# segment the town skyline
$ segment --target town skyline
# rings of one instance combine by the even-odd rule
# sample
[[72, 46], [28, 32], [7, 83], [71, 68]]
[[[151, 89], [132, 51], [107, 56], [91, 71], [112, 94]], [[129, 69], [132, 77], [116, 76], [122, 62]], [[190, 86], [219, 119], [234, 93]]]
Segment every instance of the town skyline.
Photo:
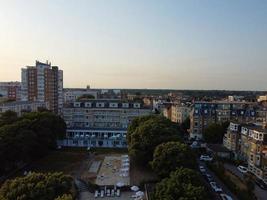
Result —
[[[89, 84], [94, 88], [164, 89], [221, 90], [266, 90], [267, 81], [265, 77], [267, 59], [264, 54], [267, 50], [267, 42], [265, 38], [267, 34], [267, 19], [265, 10], [267, 3], [258, 1], [236, 1], [231, 3], [206, 1], [202, 2], [190, 1], [184, 2], [168, 1], [163, 4], [159, 2], [145, 1], [130, 2], [122, 1], [114, 1], [107, 3], [103, 1], [80, 1], [78, 5], [73, 0], [63, 5], [63, 1], [31, 2], [25, 3], [15, 1], [2, 3], [0, 10], [0, 21], [2, 25], [2, 30], [0, 34], [0, 81], [20, 81], [20, 69], [28, 65], [33, 65], [36, 59], [44, 63], [47, 59], [54, 65], [58, 65], [64, 72], [64, 87], [84, 87]], [[46, 15], [38, 13], [41, 10], [46, 11]]]

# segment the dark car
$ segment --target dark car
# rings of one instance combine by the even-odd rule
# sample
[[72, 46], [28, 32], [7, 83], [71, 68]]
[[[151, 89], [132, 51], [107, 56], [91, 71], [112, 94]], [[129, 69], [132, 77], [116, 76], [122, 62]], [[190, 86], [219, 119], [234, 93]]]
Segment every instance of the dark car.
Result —
[[267, 190], [267, 184], [265, 184], [262, 180], [258, 179], [256, 179], [255, 183], [262, 189]]

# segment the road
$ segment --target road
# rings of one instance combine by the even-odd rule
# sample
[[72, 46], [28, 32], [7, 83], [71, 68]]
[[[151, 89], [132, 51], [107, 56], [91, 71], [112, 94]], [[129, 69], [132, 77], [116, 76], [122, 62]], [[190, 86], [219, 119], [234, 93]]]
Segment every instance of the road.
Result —
[[85, 184], [81, 181], [79, 179], [75, 179], [74, 181], [79, 193], [78, 200], [89, 200], [94, 198], [94, 194], [90, 193], [88, 189], [86, 184]]
[[[267, 198], [267, 191], [262, 189], [257, 185], [255, 183], [255, 188], [254, 192], [258, 200], [266, 200]], [[236, 166], [226, 163], [225, 162], [224, 167], [239, 177], [243, 180], [244, 179], [244, 175], [238, 170]]]
[[226, 186], [211, 170], [209, 170], [205, 163], [206, 162], [199, 161], [199, 164], [205, 167], [207, 173], [210, 174], [219, 187], [221, 187], [223, 191], [223, 193], [224, 193], [232, 197], [233, 200], [238, 200], [238, 199]]

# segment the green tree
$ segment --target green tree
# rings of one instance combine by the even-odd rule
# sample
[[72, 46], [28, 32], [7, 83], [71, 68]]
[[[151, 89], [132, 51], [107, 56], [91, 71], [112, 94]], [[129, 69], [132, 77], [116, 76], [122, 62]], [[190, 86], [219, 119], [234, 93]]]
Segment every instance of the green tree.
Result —
[[16, 112], [12, 111], [8, 110], [10, 111], [7, 111], [1, 114], [0, 117], [0, 127], [4, 125], [12, 124], [13, 122], [17, 121], [18, 117]]
[[153, 153], [156, 146], [162, 143], [170, 141], [180, 141], [180, 131], [174, 125], [171, 121], [161, 116], [152, 115], [152, 116], [141, 117], [141, 118], [134, 120], [128, 130], [128, 134], [127, 138], [128, 142], [128, 148], [130, 156], [138, 163], [147, 165], [153, 158]]
[[93, 95], [89, 94], [85, 94], [77, 98], [78, 101], [83, 100], [91, 99], [95, 99], [95, 97]]
[[182, 167], [194, 169], [196, 169], [197, 165], [194, 153], [192, 151], [188, 146], [188, 145], [178, 142], [166, 142], [168, 143], [163, 143], [157, 146], [154, 152], [153, 159], [152, 163], [151, 161], [151, 166], [154, 171], [161, 177], [167, 177], [170, 173], [171, 171], [175, 171], [177, 168]]
[[181, 128], [183, 131], [187, 131], [190, 127], [190, 118], [188, 118], [190, 117], [186, 118], [184, 122], [181, 123]]
[[8, 123], [0, 127], [0, 163], [1, 161], [0, 170], [0, 174], [4, 174], [6, 172], [16, 168], [22, 165], [40, 157], [46, 154], [51, 150], [56, 148], [56, 139], [61, 138], [65, 135], [66, 130], [66, 126], [64, 120], [52, 113], [48, 112], [40, 112], [36, 113], [29, 113], [22, 116], [12, 123]]
[[0, 189], [0, 199], [7, 200], [12, 200], [16, 199], [21, 200], [53, 200], [61, 195], [70, 193], [72, 186], [72, 178], [61, 173], [50, 173], [46, 174], [40, 173], [32, 173], [24, 177], [19, 177], [12, 180], [9, 180], [4, 183]]
[[204, 130], [203, 135], [204, 138], [207, 143], [217, 143], [221, 144], [223, 141], [223, 137], [229, 125], [229, 123], [227, 122], [220, 124], [215, 124], [215, 123], [210, 125]]
[[153, 199], [156, 200], [207, 200], [208, 198], [207, 194], [204, 187], [201, 186], [201, 180], [198, 174], [194, 171], [190, 169], [182, 168], [178, 168], [177, 170], [171, 173], [169, 178], [166, 178], [157, 184], [153, 195]]

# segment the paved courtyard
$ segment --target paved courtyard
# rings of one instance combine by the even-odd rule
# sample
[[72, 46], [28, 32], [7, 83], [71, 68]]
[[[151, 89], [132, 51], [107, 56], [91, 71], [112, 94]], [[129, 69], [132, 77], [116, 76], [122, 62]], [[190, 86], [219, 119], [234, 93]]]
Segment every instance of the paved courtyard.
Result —
[[101, 186], [112, 185], [116, 185], [117, 183], [121, 183], [124, 185], [130, 185], [130, 179], [129, 172], [130, 166], [129, 159], [127, 155], [114, 155], [112, 156], [106, 156], [103, 162], [98, 173], [95, 183]]

